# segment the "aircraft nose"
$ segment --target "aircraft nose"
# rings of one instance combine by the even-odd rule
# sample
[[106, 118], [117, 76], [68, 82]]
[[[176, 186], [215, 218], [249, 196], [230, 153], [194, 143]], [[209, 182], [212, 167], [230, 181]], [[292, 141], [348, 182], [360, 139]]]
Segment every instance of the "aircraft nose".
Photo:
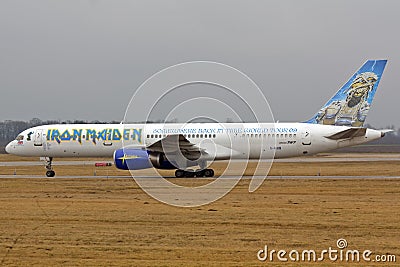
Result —
[[7, 144], [6, 148], [5, 146], [5, 151], [9, 154], [11, 154], [11, 141], [9, 144]]

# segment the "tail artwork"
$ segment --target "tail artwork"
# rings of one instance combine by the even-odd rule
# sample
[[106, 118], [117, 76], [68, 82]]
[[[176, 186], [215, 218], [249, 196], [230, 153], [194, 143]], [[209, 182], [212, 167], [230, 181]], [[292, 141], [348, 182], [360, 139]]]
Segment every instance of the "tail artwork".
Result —
[[368, 60], [350, 79], [320, 110], [314, 117], [305, 123], [330, 125], [362, 127], [364, 123], [385, 67], [387, 60]]

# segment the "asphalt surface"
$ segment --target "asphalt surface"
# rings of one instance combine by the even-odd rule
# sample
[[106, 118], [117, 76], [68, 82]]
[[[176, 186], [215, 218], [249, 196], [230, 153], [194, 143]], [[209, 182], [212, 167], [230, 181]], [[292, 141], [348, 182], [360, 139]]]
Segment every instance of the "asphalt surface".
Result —
[[[311, 176], [301, 176], [295, 175], [297, 176], [242, 176], [242, 179], [251, 179], [255, 178], [260, 179], [400, 179], [400, 176], [338, 176], [317, 176], [319, 175]], [[51, 179], [108, 179], [106, 178], [113, 179], [131, 179], [132, 177], [128, 175], [124, 176], [106, 176], [102, 175], [96, 176], [62, 176], [58, 175], [55, 177], [50, 178], [43, 175], [0, 175], [0, 179], [13, 179], [17, 178], [26, 179], [44, 179], [42, 178]], [[213, 180], [218, 178], [227, 179], [237, 179], [239, 176], [225, 176], [210, 178], [199, 177], [195, 178], [177, 178], [173, 176], [169, 177], [163, 177], [170, 179], [190, 179]], [[140, 177], [133, 177], [140, 179], [158, 179], [161, 177], [151, 176], [145, 176], [141, 175]]]
[[[380, 155], [378, 154], [354, 155], [328, 156], [318, 156], [302, 157], [283, 159], [275, 159], [274, 162], [290, 163], [313, 162], [371, 162], [394, 161], [400, 161], [400, 154], [384, 154]], [[258, 178], [267, 179], [295, 179], [299, 178], [306, 179], [398, 179], [400, 176], [323, 176], [316, 175], [314, 176], [267, 176], [269, 177], [261, 176], [243, 176], [244, 179]], [[53, 161], [53, 166], [93, 166], [100, 161], [81, 161], [75, 160], [77, 161]], [[44, 162], [39, 160], [37, 161], [22, 161], [0, 162], [0, 167], [21, 166], [43, 166]], [[100, 179], [111, 178], [132, 178], [128, 171], [126, 176], [106, 176], [102, 175], [96, 176], [58, 176], [48, 179], [81, 179], [96, 178]], [[6, 179], [15, 178], [34, 178], [39, 179], [48, 177], [42, 175], [0, 175], [0, 178]], [[144, 174], [145, 175], [140, 175], [140, 178], [156, 178], [161, 178], [153, 175], [152, 176]], [[227, 179], [237, 179], [237, 176], [226, 175], [220, 178]], [[215, 179], [213, 178], [191, 178], [194, 179]], [[107, 163], [113, 163], [110, 161], [101, 161]], [[260, 162], [269, 162], [267, 159]], [[166, 178], [176, 178], [171, 176]], [[189, 178], [181, 178], [185, 180]]]
[[[281, 159], [274, 159], [273, 161], [278, 163], [281, 162], [287, 163], [306, 162], [365, 162], [372, 161], [370, 162], [391, 161], [400, 161], [400, 155], [394, 155], [396, 156], [372, 157], [304, 157]], [[89, 166], [99, 162], [100, 161], [53, 161], [52, 166]], [[37, 160], [39, 161], [22, 161], [4, 162], [0, 162], [0, 167], [3, 166], [40, 166], [45, 165], [43, 161]], [[101, 161], [107, 163], [112, 163], [112, 161]], [[268, 160], [261, 160], [261, 162], [268, 162]]]

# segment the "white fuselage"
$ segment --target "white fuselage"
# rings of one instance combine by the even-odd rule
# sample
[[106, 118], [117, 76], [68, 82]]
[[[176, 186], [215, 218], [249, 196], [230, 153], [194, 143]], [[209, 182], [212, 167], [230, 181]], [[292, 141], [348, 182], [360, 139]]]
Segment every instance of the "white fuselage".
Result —
[[128, 146], [140, 149], [145, 149], [153, 144], [169, 135], [182, 135], [191, 143], [213, 154], [213, 159], [260, 159], [283, 158], [313, 154], [338, 148], [365, 143], [382, 137], [381, 131], [367, 129], [365, 136], [356, 137], [347, 139], [333, 140], [326, 137], [350, 128], [345, 126], [335, 126], [301, 123], [191, 123], [189, 124], [71, 124], [45, 125], [31, 128], [24, 131], [13, 141], [7, 145], [6, 152], [13, 154], [23, 156], [56, 157], [112, 157], [115, 150]]

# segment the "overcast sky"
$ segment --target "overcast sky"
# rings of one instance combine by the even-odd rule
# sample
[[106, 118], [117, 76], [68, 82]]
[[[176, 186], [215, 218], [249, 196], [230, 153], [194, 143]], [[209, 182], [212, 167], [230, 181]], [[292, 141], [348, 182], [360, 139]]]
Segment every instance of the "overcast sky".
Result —
[[[298, 1], [163, 1], [107, 1], [1, 0], [0, 8], [0, 120], [12, 119], [28, 120], [34, 117], [46, 119], [122, 120], [127, 104], [135, 89], [149, 77], [164, 68], [179, 63], [195, 60], [217, 61], [234, 67], [245, 73], [256, 82], [268, 99], [276, 121], [302, 121], [311, 117], [348, 79], [367, 59], [388, 58], [388, 63], [366, 122], [379, 128], [392, 124], [400, 126], [398, 103], [400, 92], [398, 86], [400, 78], [400, 15], [400, 1]], [[155, 96], [149, 95], [149, 101], [154, 101]]]

